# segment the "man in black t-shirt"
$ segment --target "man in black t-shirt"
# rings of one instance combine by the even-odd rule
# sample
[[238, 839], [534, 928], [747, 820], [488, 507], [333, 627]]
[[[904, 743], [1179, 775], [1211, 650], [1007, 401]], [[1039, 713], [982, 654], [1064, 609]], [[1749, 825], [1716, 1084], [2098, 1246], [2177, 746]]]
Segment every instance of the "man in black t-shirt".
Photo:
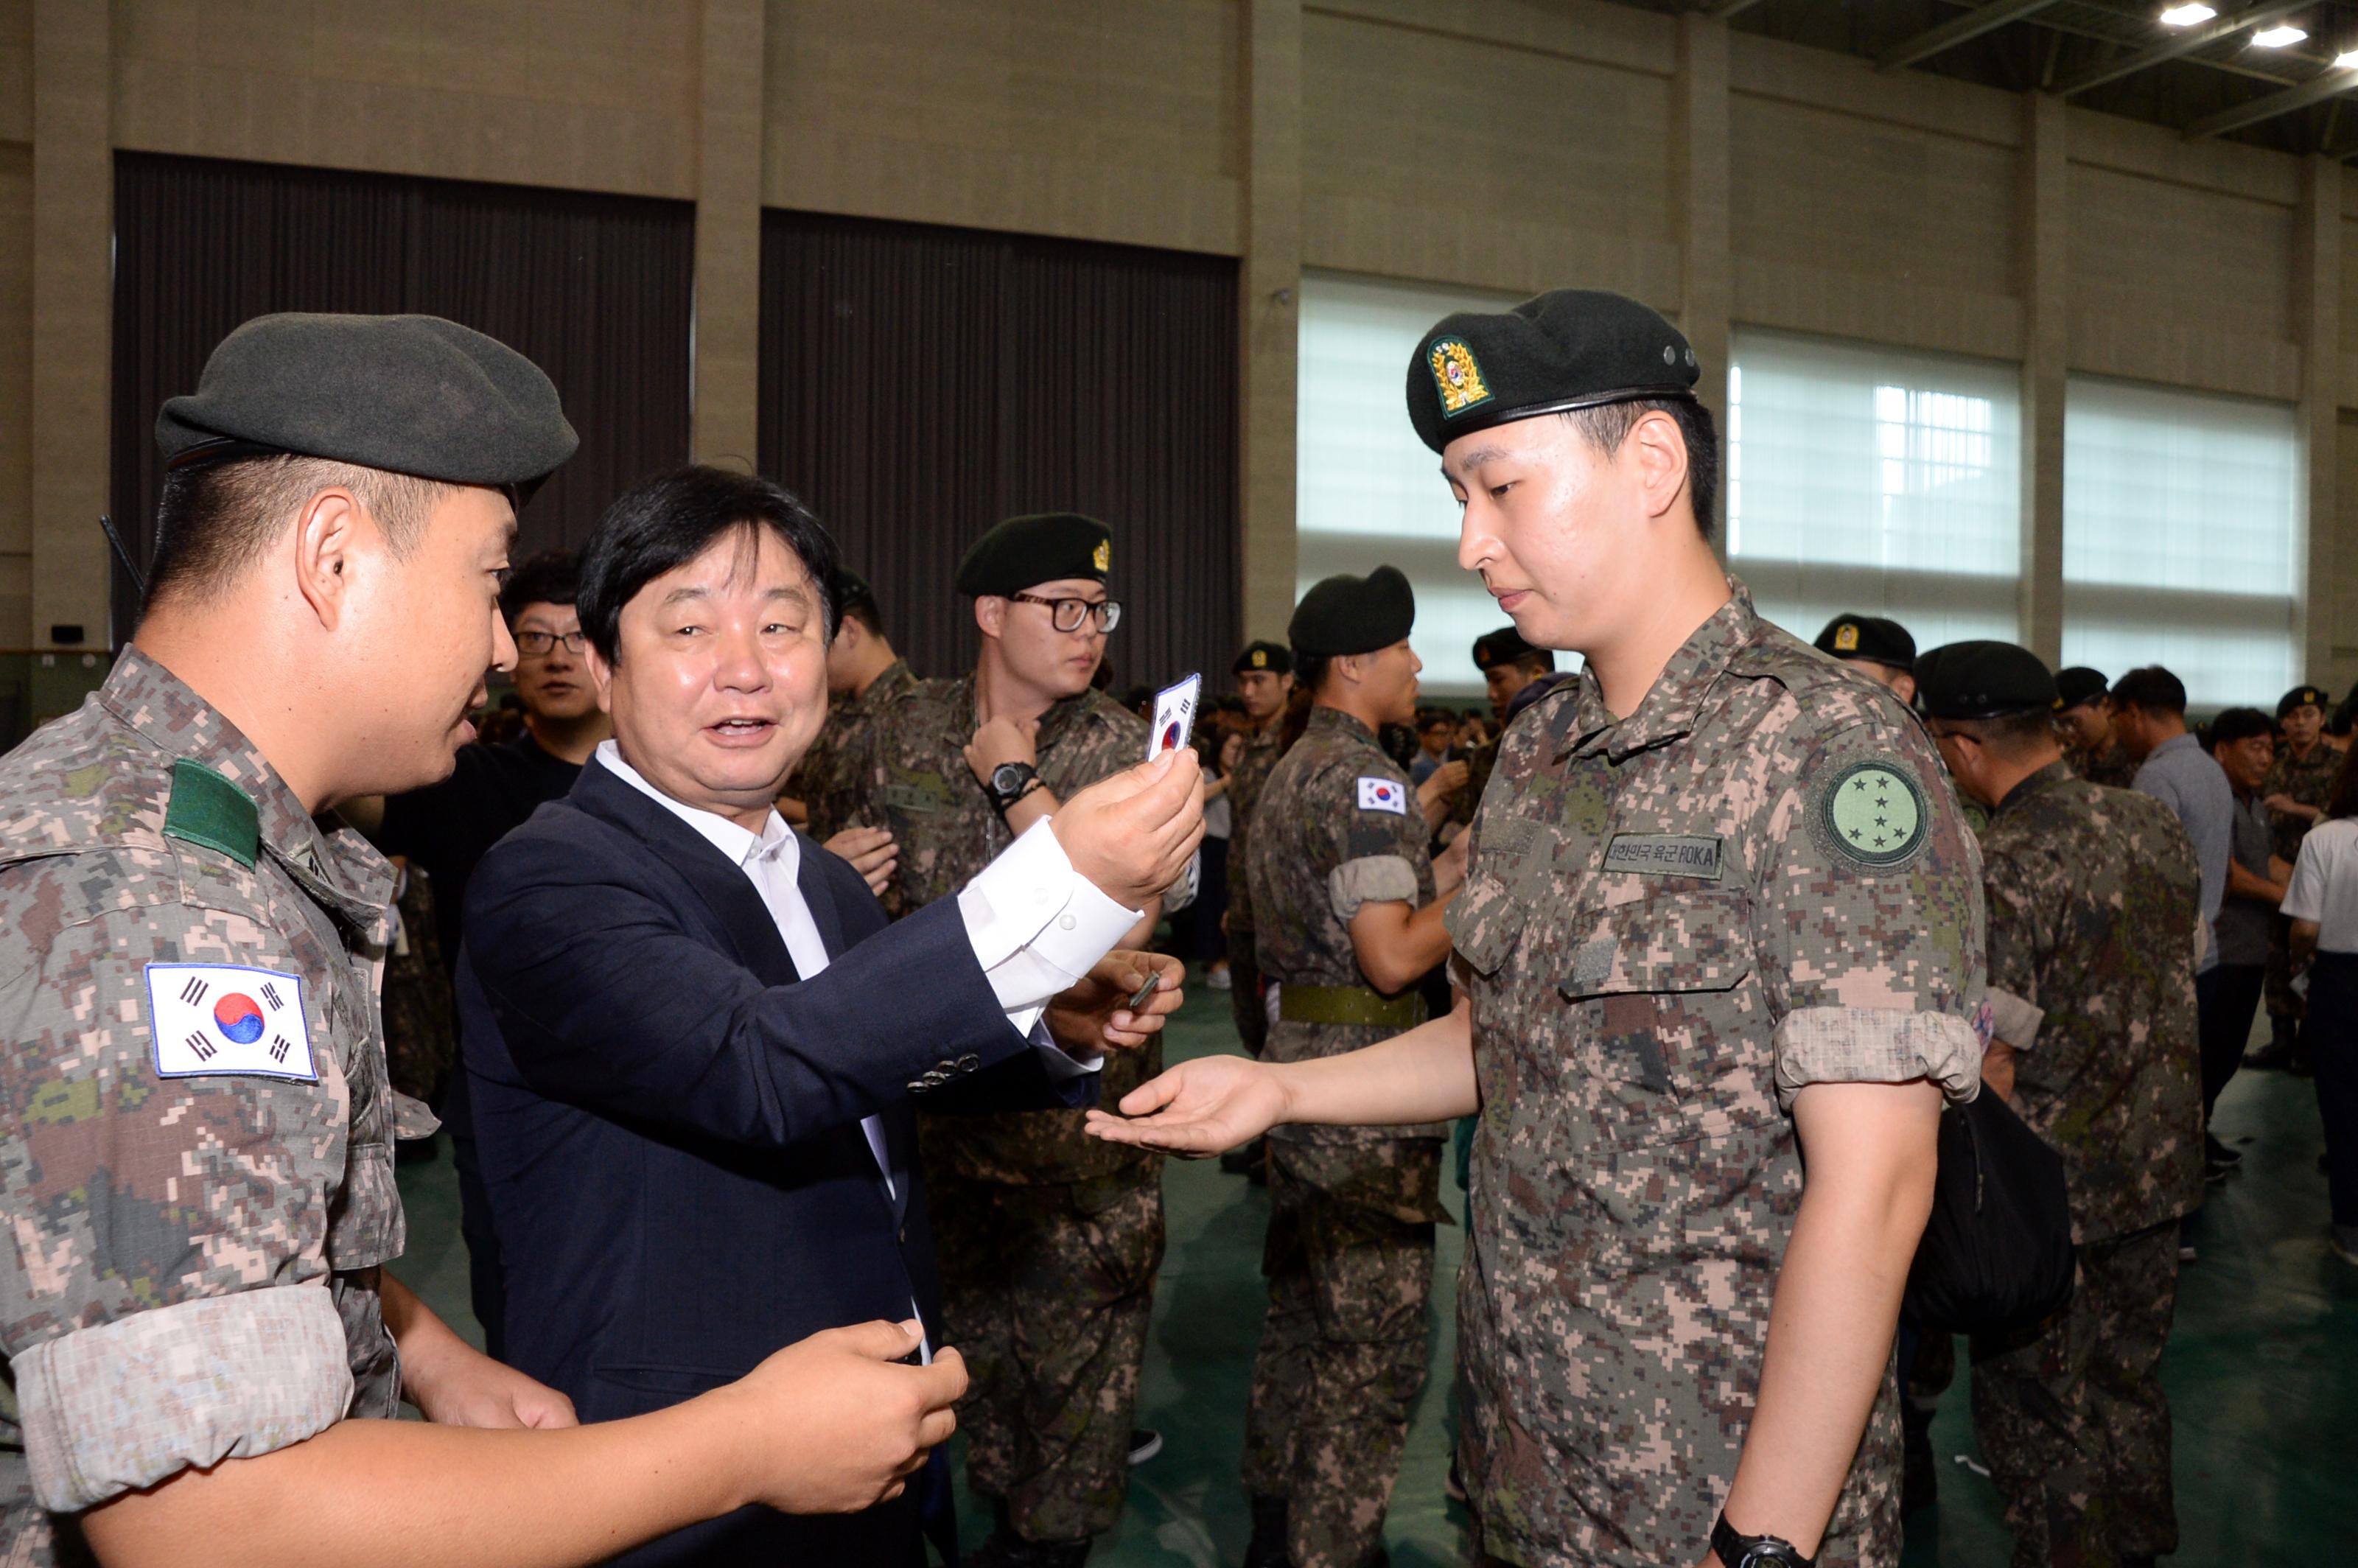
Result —
[[[349, 804], [343, 813], [388, 855], [401, 858], [429, 881], [443, 964], [454, 969], [460, 954], [465, 892], [473, 870], [491, 848], [547, 801], [566, 795], [598, 743], [612, 733], [581, 655], [583, 642], [576, 603], [575, 557], [562, 550], [537, 554], [514, 569], [502, 593], [502, 607], [518, 650], [514, 680], [525, 715], [525, 733], [505, 744], [463, 746], [449, 779], [406, 795]], [[451, 1137], [460, 1195], [462, 1234], [469, 1249], [471, 1303], [492, 1357], [503, 1358], [503, 1303], [499, 1253], [479, 1172], [462, 1072], [453, 1072], [439, 1111]]]

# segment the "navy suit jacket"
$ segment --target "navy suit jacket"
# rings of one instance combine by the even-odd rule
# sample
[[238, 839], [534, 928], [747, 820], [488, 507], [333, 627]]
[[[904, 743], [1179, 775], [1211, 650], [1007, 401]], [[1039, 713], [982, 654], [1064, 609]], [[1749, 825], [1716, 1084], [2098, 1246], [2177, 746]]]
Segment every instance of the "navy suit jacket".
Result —
[[[662, 806], [593, 761], [567, 798], [548, 803], [488, 854], [471, 881], [457, 994], [483, 1176], [504, 1262], [508, 1358], [570, 1397], [585, 1422], [658, 1410], [742, 1376], [774, 1350], [824, 1328], [921, 1314], [934, 1345], [943, 1344], [927, 1211], [914, 1157], [913, 1095], [933, 1108], [994, 1109], [1088, 1103], [1094, 1076], [1053, 1085], [1032, 1044], [1012, 1029], [976, 959], [953, 899], [892, 925], [857, 871], [805, 838], [798, 882], [830, 957], [820, 976], [801, 980], [768, 910], [741, 868]], [[852, 1519], [802, 1519], [753, 1508], [666, 1538], [626, 1559], [633, 1563], [922, 1563], [917, 1505], [913, 1494]], [[881, 1116], [892, 1177], [889, 1189], [860, 1122]]]

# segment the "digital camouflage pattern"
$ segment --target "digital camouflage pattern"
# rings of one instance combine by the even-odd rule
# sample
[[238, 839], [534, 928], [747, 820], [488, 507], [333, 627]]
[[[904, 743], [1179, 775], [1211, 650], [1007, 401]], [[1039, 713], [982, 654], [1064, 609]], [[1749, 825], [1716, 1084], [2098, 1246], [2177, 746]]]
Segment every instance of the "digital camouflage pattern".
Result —
[[2094, 752], [2077, 746], [2066, 748], [2066, 760], [2074, 774], [2086, 782], [2117, 789], [2130, 788], [2139, 764], [2116, 741]]
[[2077, 1242], [2102, 1240], [2175, 1218], [2198, 1206], [2201, 1191], [2202, 1129], [2194, 971], [2200, 871], [2190, 838], [2170, 808], [2150, 796], [2086, 784], [2058, 762], [2022, 780], [2000, 805], [1981, 841], [1989, 923], [1988, 979], [1996, 1037], [2017, 1046], [2014, 1103], [2023, 1119], [2063, 1157]]
[[1436, 1223], [1446, 1217], [1437, 1202], [1441, 1144], [1420, 1138], [1343, 1145], [1274, 1139], [1268, 1153], [1271, 1214], [1262, 1259], [1271, 1297], [1254, 1364], [1242, 1476], [1249, 1494], [1286, 1498], [1288, 1560], [1293, 1568], [1359, 1568], [1379, 1543], [1413, 1406], [1426, 1378], [1427, 1312]]
[[[1422, 907], [1435, 897], [1426, 827], [1406, 773], [1362, 722], [1336, 708], [1314, 707], [1303, 734], [1275, 766], [1261, 795], [1249, 855], [1249, 883], [1255, 910], [1258, 962], [1264, 978], [1278, 986], [1367, 987], [1349, 936], [1348, 920], [1365, 902], [1398, 901]], [[1272, 1062], [1296, 1062], [1347, 1054], [1400, 1033], [1397, 1026], [1314, 1023], [1282, 1020], [1271, 1026], [1262, 1057]], [[1408, 1128], [1281, 1126], [1271, 1136], [1288, 1141], [1383, 1144], [1406, 1137], [1444, 1137], [1448, 1129], [1438, 1123]], [[1362, 808], [1360, 779], [1386, 780], [1396, 790], [1402, 810]]]
[[2180, 1545], [2171, 1480], [2171, 1418], [2158, 1370], [2173, 1317], [2180, 1268], [2178, 1227], [2169, 1224], [2080, 1249], [2073, 1300], [2056, 1324], [2006, 1340], [1977, 1339], [1973, 1343], [1972, 1406], [1975, 1430], [2014, 1538], [2012, 1568], [2048, 1568], [2051, 1564], [2125, 1564], [2172, 1554]]
[[[1488, 1553], [1530, 1568], [1695, 1563], [1733, 1476], [1756, 1399], [1771, 1302], [1803, 1185], [1790, 1098], [1813, 1082], [1931, 1080], [1959, 1101], [1978, 1089], [1985, 937], [1978, 854], [1950, 801], [1930, 739], [1894, 697], [1759, 619], [1739, 584], [1677, 654], [1633, 715], [1608, 713], [1592, 672], [1562, 684], [1511, 725], [1476, 817], [1467, 883], [1450, 908], [1459, 980], [1468, 989], [1481, 1108], [1472, 1152], [1468, 1246], [1459, 1288], [1459, 1363], [1466, 1395], [1461, 1459]], [[1896, 1563], [1899, 1551], [1898, 1390], [1888, 1373], [1817, 1560], [1829, 1568]]]
[[[2296, 759], [2288, 746], [2279, 749], [2259, 792], [2263, 798], [2281, 792], [2301, 804], [2321, 808], [2327, 805], [2342, 757], [2320, 740], [2306, 759]], [[2270, 918], [2270, 938], [2264, 988], [2266, 1010], [2272, 1020], [2298, 1021], [2305, 1015], [2304, 998], [2290, 988], [2289, 921], [2278, 914]], [[2272, 854], [2290, 863], [2297, 862], [2299, 847], [2313, 823], [2295, 814], [2271, 811]]]
[[1283, 715], [1282, 711], [1267, 728], [1248, 731], [1229, 779], [1228, 797], [1231, 804], [1231, 836], [1226, 861], [1228, 897], [1224, 925], [1231, 980], [1230, 1005], [1232, 1018], [1247, 1054], [1259, 1056], [1265, 1044], [1269, 1026], [1260, 988], [1248, 867], [1252, 816], [1269, 775], [1285, 752]]
[[[80, 1553], [47, 1511], [81, 1509], [191, 1466], [287, 1447], [348, 1416], [392, 1417], [398, 1400], [398, 1361], [380, 1314], [378, 1266], [401, 1253], [405, 1228], [392, 1166], [397, 1114], [421, 1133], [431, 1121], [391, 1090], [376, 1017], [392, 871], [356, 833], [319, 827], [249, 741], [170, 674], [135, 649], [124, 652], [101, 691], [0, 761], [0, 1183], [16, 1238], [0, 1269], [0, 1336], [12, 1390], [0, 1419], [0, 1560], [40, 1565]], [[158, 1077], [144, 970], [148, 962], [243, 965], [297, 974], [317, 1083], [245, 1076]], [[177, 759], [191, 759], [233, 784], [256, 807], [254, 860], [163, 832]]]
[[862, 793], [860, 771], [867, 730], [880, 712], [921, 685], [905, 659], [894, 659], [862, 692], [833, 701], [827, 719], [784, 793], [803, 802], [809, 815], [805, 829], [810, 838], [822, 844], [851, 824]]
[[[1424, 1127], [1279, 1127], [1270, 1130], [1271, 1216], [1262, 1261], [1270, 1297], [1250, 1391], [1244, 1476], [1249, 1492], [1288, 1499], [1289, 1559], [1295, 1568], [1357, 1568], [1378, 1544], [1426, 1362], [1425, 1309], [1431, 1281], [1443, 1126]], [[1260, 795], [1249, 872], [1260, 971], [1277, 987], [1368, 987], [1350, 939], [1348, 921], [1366, 902], [1431, 903], [1435, 895], [1425, 825], [1407, 774], [1361, 721], [1332, 707], [1314, 707], [1303, 735], [1274, 767]], [[1398, 1027], [1281, 1021], [1271, 1027], [1263, 1058], [1284, 1063], [1342, 1054], [1400, 1033]], [[1369, 805], [1360, 780], [1386, 782], [1401, 811]]]
[[[858, 799], [844, 826], [889, 827], [898, 845], [897, 869], [883, 902], [896, 918], [957, 893], [1011, 843], [1011, 835], [962, 753], [978, 728], [973, 676], [925, 681], [876, 714], [861, 747]], [[1120, 1178], [1149, 1179], [1160, 1170], [1155, 1155], [1087, 1136], [1084, 1111], [1058, 1109], [992, 1115], [923, 1117], [923, 1147], [929, 1172], [1006, 1184], [1056, 1183]], [[1058, 702], [1043, 717], [1035, 741], [1038, 773], [1058, 800], [1145, 760], [1147, 724], [1102, 694], [1093, 691]], [[1145, 1051], [1110, 1053], [1102, 1072], [1100, 1104], [1111, 1105], [1161, 1069], [1159, 1039]]]
[[381, 1010], [389, 1079], [396, 1091], [420, 1101], [432, 1100], [451, 1068], [455, 1056], [452, 986], [441, 950], [432, 879], [413, 865], [400, 876], [395, 907], [397, 917], [384, 972]]

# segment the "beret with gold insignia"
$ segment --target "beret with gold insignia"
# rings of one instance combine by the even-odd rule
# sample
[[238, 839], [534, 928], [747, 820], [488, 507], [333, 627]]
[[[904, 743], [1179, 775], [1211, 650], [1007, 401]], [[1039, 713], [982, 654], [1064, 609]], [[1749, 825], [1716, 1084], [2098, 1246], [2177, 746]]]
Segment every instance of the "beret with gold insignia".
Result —
[[1291, 672], [1293, 665], [1291, 654], [1285, 645], [1266, 640], [1259, 640], [1247, 644], [1232, 665], [1232, 673], [1238, 675], [1258, 672], [1286, 674]]
[[1106, 582], [1110, 569], [1110, 530], [1105, 523], [1076, 513], [1062, 512], [1008, 518], [990, 529], [968, 549], [957, 567], [954, 586], [958, 593], [973, 597], [1003, 596], [1020, 592], [1046, 582], [1082, 579]]
[[1903, 671], [1910, 670], [1916, 663], [1916, 647], [1912, 636], [1900, 623], [1887, 618], [1844, 613], [1826, 623], [1812, 646], [1839, 659], [1869, 661]]
[[1541, 415], [1634, 400], [1693, 396], [1700, 371], [1693, 351], [1682, 335], [1657, 312], [1633, 299], [1606, 291], [1565, 289], [1542, 294], [1503, 312], [1459, 312], [1444, 318], [1423, 335], [1407, 371], [1408, 412], [1421, 438], [1436, 453], [1466, 433]]
[[2276, 718], [2281, 720], [2300, 706], [2315, 706], [2322, 711], [2331, 709], [2332, 704], [2330, 696], [2324, 689], [2311, 685], [2303, 685], [2291, 689], [2281, 697], [2276, 708]]
[[2058, 695], [2056, 681], [2043, 662], [2027, 649], [2004, 642], [1977, 640], [1949, 643], [1928, 654], [1917, 665], [1919, 704], [1928, 718], [1960, 720], [1985, 719], [2032, 710], [2051, 711]]
[[2103, 673], [2090, 666], [2071, 666], [2057, 672], [2055, 678], [2058, 695], [2055, 710], [2061, 712], [2104, 699], [2108, 694], [2108, 683]]
[[1289, 624], [1289, 640], [1295, 655], [1339, 656], [1374, 652], [1407, 639], [1414, 621], [1413, 591], [1404, 574], [1391, 565], [1380, 565], [1364, 578], [1341, 573], [1315, 582], [1299, 602]]
[[1554, 669], [1554, 659], [1552, 651], [1534, 647], [1523, 638], [1517, 628], [1510, 624], [1477, 638], [1472, 645], [1472, 656], [1476, 666], [1486, 673], [1498, 666], [1515, 663], [1527, 657], [1544, 659], [1548, 669]]
[[517, 499], [572, 456], [579, 443], [549, 378], [530, 360], [491, 337], [436, 316], [281, 313], [253, 318], [224, 337], [207, 360], [195, 392], [164, 403], [155, 430], [168, 470], [249, 457], [299, 454], [447, 482], [509, 488]]

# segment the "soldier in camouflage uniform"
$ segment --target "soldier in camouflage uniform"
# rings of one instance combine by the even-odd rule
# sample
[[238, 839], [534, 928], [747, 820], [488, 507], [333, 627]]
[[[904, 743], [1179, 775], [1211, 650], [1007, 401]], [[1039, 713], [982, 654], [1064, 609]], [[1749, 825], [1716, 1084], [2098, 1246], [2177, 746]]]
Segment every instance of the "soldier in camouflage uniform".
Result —
[[1477, 638], [1471, 647], [1474, 663], [1483, 674], [1497, 728], [1492, 739], [1473, 749], [1467, 758], [1468, 771], [1466, 784], [1452, 801], [1443, 831], [1469, 827], [1496, 765], [1499, 745], [1510, 719], [1510, 707], [1529, 685], [1555, 672], [1553, 652], [1531, 646], [1510, 624]]
[[[2301, 686], [2285, 694], [2276, 710], [2283, 739], [2261, 792], [2270, 813], [2274, 856], [2293, 865], [2308, 831], [2322, 816], [2342, 756], [2321, 739], [2330, 696], [2315, 686]], [[2265, 997], [2271, 1027], [2271, 1044], [2253, 1055], [2253, 1065], [2267, 1066], [2303, 1065], [2298, 1031], [2304, 1011], [2303, 999], [2290, 989], [2289, 921], [2279, 913], [2271, 916]]]
[[849, 827], [861, 795], [858, 767], [864, 750], [865, 731], [879, 712], [920, 685], [911, 666], [892, 649], [871, 587], [860, 576], [845, 569], [838, 574], [840, 622], [836, 639], [828, 651], [828, 681], [831, 705], [827, 719], [789, 785], [788, 794], [802, 801], [806, 810], [806, 832], [825, 844]]
[[2123, 790], [2131, 787], [2138, 764], [2114, 735], [2108, 699], [2108, 683], [2102, 673], [2087, 666], [2071, 666], [2056, 673], [2058, 697], [2052, 720], [2066, 762], [2077, 776], [2093, 784]]
[[[1269, 1135], [1271, 1213], [1263, 1255], [1271, 1298], [1254, 1369], [1243, 1471], [1256, 1525], [1246, 1568], [1353, 1568], [1381, 1560], [1381, 1528], [1425, 1366], [1426, 1314], [1435, 1224], [1446, 1217], [1438, 1196], [1441, 1124], [1423, 1127], [1280, 1126]], [[1422, 1022], [1426, 1012], [1415, 983], [1448, 952], [1424, 824], [1406, 772], [1377, 744], [1380, 726], [1413, 717], [1419, 665], [1407, 642], [1414, 604], [1406, 579], [1387, 566], [1366, 578], [1330, 577], [1306, 593], [1289, 629], [1294, 661], [1313, 701], [1305, 732], [1277, 765], [1262, 793], [1249, 871], [1261, 970], [1279, 989], [1279, 1016], [1262, 1055], [1276, 1064], [1338, 1056]]]
[[[932, 1195], [946, 1323], [973, 1370], [973, 1391], [964, 1411], [969, 1484], [1000, 1507], [1000, 1529], [969, 1561], [981, 1565], [1077, 1563], [1120, 1515], [1153, 1286], [1165, 1240], [1159, 1159], [1088, 1140], [1078, 1110], [921, 1117], [921, 1150]], [[974, 600], [983, 647], [974, 674], [925, 682], [878, 715], [863, 742], [853, 825], [891, 828], [899, 866], [883, 898], [897, 916], [954, 894], [1025, 828], [1081, 789], [1144, 758], [1148, 726], [1089, 685], [1120, 608], [1106, 599], [1110, 538], [1104, 524], [1066, 513], [1007, 520], [984, 535], [960, 563], [956, 586]], [[1105, 1063], [1100, 1103], [1110, 1103], [1161, 1067], [1159, 1037], [1146, 1051], [1120, 1053]]]
[[2036, 656], [2012, 644], [1971, 642], [1947, 649], [1925, 704], [1943, 756], [1963, 787], [1994, 809], [1982, 846], [1989, 921], [1990, 1081], [2063, 1157], [2080, 1269], [2072, 1303], [2062, 1314], [2032, 1331], [1974, 1342], [1972, 1409], [2015, 1539], [2015, 1565], [2150, 1563], [2179, 1545], [2171, 1492], [2169, 1411], [2157, 1373], [2172, 1316], [2179, 1268], [2179, 1219], [2201, 1203], [2202, 1127], [2194, 969], [2200, 872], [2192, 845], [2173, 812], [2153, 797], [2075, 780], [2063, 762], [2050, 725], [2055, 686]]
[[398, 1092], [422, 1102], [436, 1098], [455, 1058], [451, 983], [442, 957], [431, 881], [415, 868], [397, 864], [396, 894], [393, 904], [395, 927], [384, 974], [382, 1011], [390, 1081]]
[[1231, 979], [1231, 1012], [1240, 1041], [1249, 1054], [1259, 1055], [1269, 1031], [1255, 943], [1256, 920], [1247, 874], [1252, 818], [1263, 784], [1285, 750], [1282, 741], [1287, 703], [1294, 685], [1290, 651], [1282, 644], [1260, 641], [1248, 644], [1232, 665], [1250, 725], [1229, 778], [1228, 797], [1231, 804], [1231, 835], [1227, 864], [1228, 900], [1224, 923]]
[[[735, 1408], [613, 1427], [480, 1437], [389, 1420], [404, 1397], [445, 1426], [574, 1427], [565, 1399], [471, 1349], [384, 1269], [405, 1244], [392, 1142], [432, 1121], [389, 1083], [377, 1009], [394, 879], [388, 862], [325, 811], [341, 797], [421, 786], [449, 769], [488, 666], [514, 659], [493, 599], [514, 530], [512, 498], [574, 450], [553, 385], [525, 359], [482, 335], [427, 317], [271, 316], [245, 323], [214, 351], [195, 394], [167, 402], [157, 425], [168, 472], [140, 629], [98, 694], [0, 760], [0, 1175], [15, 1234], [0, 1292], [0, 1560], [15, 1565], [184, 1562], [191, 1535], [230, 1528], [257, 1554], [321, 1563], [480, 1563], [526, 1540], [550, 1561], [579, 1563], [754, 1501], [812, 1509], [880, 1493], [946, 1433], [957, 1370], [888, 1366], [919, 1341], [888, 1324], [741, 1384]], [[860, 1432], [813, 1433], [833, 1409], [872, 1407]], [[872, 1469], [843, 1457], [904, 1431], [909, 1438]], [[794, 1391], [806, 1377], [836, 1385], [820, 1400]]]
[[1425, 335], [1409, 369], [1410, 414], [1466, 508], [1459, 552], [1535, 643], [1583, 652], [1586, 666], [1516, 719], [1476, 820], [1466, 882], [1447, 914], [1466, 1000], [1448, 1017], [1342, 1058], [1273, 1065], [1211, 1055], [1188, 1062], [1090, 1123], [1106, 1139], [1187, 1151], [1223, 1146], [1265, 1124], [1418, 1122], [1479, 1110], [1458, 1325], [1466, 1421], [1460, 1455], [1485, 1559], [1537, 1568], [1675, 1563], [1896, 1564], [1898, 1429], [1892, 1356], [1901, 1284], [1931, 1202], [1939, 1106], [1976, 1093], [1986, 1013], [1979, 858], [1945, 792], [1930, 737], [1888, 690], [1842, 669], [1761, 619], [1709, 548], [1717, 438], [1694, 395], [1693, 352], [1658, 314], [1619, 296], [1564, 290], [1502, 313], [1452, 315]]

